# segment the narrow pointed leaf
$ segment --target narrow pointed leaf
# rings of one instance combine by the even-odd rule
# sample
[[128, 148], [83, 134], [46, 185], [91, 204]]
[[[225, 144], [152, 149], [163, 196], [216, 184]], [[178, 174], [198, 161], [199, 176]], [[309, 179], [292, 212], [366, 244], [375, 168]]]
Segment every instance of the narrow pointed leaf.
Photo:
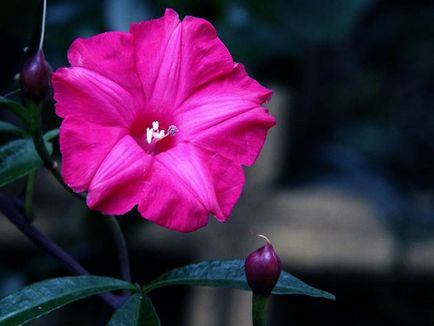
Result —
[[137, 293], [130, 297], [128, 301], [114, 313], [108, 325], [109, 326], [159, 326], [160, 322], [159, 318], [151, 301], [145, 294], [141, 294]]
[[0, 96], [0, 107], [3, 107], [7, 109], [16, 115], [27, 125], [28, 125], [29, 121], [29, 111], [23, 106], [17, 102], [3, 96]]
[[44, 136], [43, 135], [45, 141], [49, 141], [53, 139], [59, 135], [59, 129], [57, 128], [55, 129], [53, 129], [45, 133]]
[[296, 294], [305, 295], [313, 297], [319, 297], [334, 300], [336, 299], [334, 295], [330, 293], [313, 287], [308, 285], [302, 281], [285, 271], [282, 271], [279, 278], [277, 283], [272, 292], [272, 294], [279, 295], [285, 295]]
[[[232, 288], [250, 291], [244, 272], [244, 260], [238, 259], [233, 260], [220, 260], [204, 261], [199, 263], [188, 265], [169, 271], [143, 287], [143, 292], [147, 293], [152, 290], [163, 286], [174, 285], [185, 285], [206, 286]], [[283, 270], [272, 293], [280, 295], [287, 294], [293, 294], [306, 295], [316, 297], [320, 297], [333, 300], [335, 299], [334, 295], [310, 286]]]
[[10, 123], [2, 121], [0, 121], [0, 133], [4, 133], [14, 135], [20, 136], [24, 136], [25, 135], [25, 131], [18, 127]]
[[[1, 187], [18, 179], [27, 175], [42, 165], [42, 162], [34, 147], [32, 139], [28, 138], [11, 141], [0, 148], [0, 187]], [[46, 144], [50, 155], [52, 151], [52, 145], [48, 142]]]
[[76, 276], [68, 277], [56, 278], [32, 284], [15, 293], [9, 295], [0, 301], [0, 325], [19, 325], [40, 317], [71, 302], [104, 292], [124, 289], [127, 290], [137, 290], [134, 285], [123, 281], [107, 277], [93, 276]]

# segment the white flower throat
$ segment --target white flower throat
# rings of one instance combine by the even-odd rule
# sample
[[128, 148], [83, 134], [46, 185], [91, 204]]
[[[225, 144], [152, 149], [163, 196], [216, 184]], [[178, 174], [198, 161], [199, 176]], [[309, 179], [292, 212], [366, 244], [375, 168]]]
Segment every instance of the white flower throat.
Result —
[[159, 141], [167, 137], [168, 136], [174, 136], [178, 131], [177, 127], [174, 125], [170, 125], [167, 130], [167, 132], [164, 130], [159, 130], [159, 122], [157, 121], [153, 121], [152, 124], [152, 128], [147, 128], [146, 131], [146, 140], [148, 144], [151, 144], [154, 139], [156, 143], [158, 141]]

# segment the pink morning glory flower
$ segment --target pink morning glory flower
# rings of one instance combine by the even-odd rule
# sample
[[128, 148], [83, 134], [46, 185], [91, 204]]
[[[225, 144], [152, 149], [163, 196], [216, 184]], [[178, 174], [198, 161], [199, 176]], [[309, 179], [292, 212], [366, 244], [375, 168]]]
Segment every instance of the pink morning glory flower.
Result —
[[205, 20], [188, 16], [180, 21], [175, 11], [167, 9], [164, 16], [158, 19], [132, 24], [129, 32], [108, 32], [85, 39], [75, 39], [68, 52], [70, 67], [57, 69], [52, 78], [57, 115], [63, 118], [60, 130], [60, 147], [62, 155], [62, 175], [66, 183], [76, 192], [87, 192], [87, 203], [90, 208], [108, 214], [119, 215], [127, 213], [137, 205], [139, 213], [145, 218], [167, 228], [185, 232], [192, 231], [207, 225], [210, 213], [222, 222], [227, 219], [240, 195], [244, 181], [243, 165], [249, 166], [254, 163], [263, 145], [268, 130], [276, 122], [261, 105], [270, 98], [271, 92], [247, 75], [243, 66], [234, 62], [227, 49], [218, 37], [213, 26]]

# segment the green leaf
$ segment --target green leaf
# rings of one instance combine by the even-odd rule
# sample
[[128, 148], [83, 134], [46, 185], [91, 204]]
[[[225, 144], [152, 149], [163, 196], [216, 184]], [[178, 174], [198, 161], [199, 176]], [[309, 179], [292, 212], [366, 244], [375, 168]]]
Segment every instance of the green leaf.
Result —
[[109, 326], [159, 326], [160, 322], [159, 318], [151, 301], [145, 294], [141, 294], [137, 293], [130, 297], [128, 301], [114, 313], [108, 325]]
[[25, 131], [14, 125], [10, 123], [2, 121], [0, 121], [0, 133], [5, 133], [20, 136], [25, 136]]
[[278, 281], [271, 294], [280, 295], [285, 295], [296, 294], [305, 295], [313, 297], [320, 297], [332, 300], [335, 300], [335, 296], [330, 293], [313, 287], [308, 285], [292, 275], [285, 271], [282, 271]]
[[7, 109], [15, 114], [27, 125], [29, 124], [29, 110], [26, 110], [26, 108], [20, 104], [6, 97], [2, 96], [0, 96], [0, 106], [3, 106], [7, 108]]
[[[206, 286], [232, 288], [251, 291], [245, 276], [244, 267], [244, 260], [237, 259], [233, 260], [220, 260], [204, 261], [199, 263], [188, 265], [169, 271], [143, 287], [143, 292], [146, 293], [156, 288], [171, 285], [185, 285]], [[324, 291], [311, 287], [283, 270], [272, 293], [277, 295], [290, 294], [298, 294], [324, 298], [334, 300], [334, 295]]]
[[[42, 165], [42, 162], [34, 147], [33, 142], [31, 138], [25, 138], [12, 141], [0, 148], [0, 187], [1, 187], [22, 177], [30, 173]], [[50, 155], [52, 151], [52, 145], [48, 142], [46, 144]]]
[[45, 133], [43, 137], [45, 141], [49, 141], [53, 139], [59, 135], [59, 129], [57, 128], [55, 129], [53, 129]]
[[49, 312], [69, 303], [86, 297], [105, 292], [124, 289], [136, 291], [137, 289], [134, 285], [123, 281], [107, 277], [93, 276], [75, 276], [71, 277], [66, 277], [56, 278], [32, 284], [15, 293], [9, 295], [0, 301], [0, 325], [17, 325], [25, 323], [42, 316]]

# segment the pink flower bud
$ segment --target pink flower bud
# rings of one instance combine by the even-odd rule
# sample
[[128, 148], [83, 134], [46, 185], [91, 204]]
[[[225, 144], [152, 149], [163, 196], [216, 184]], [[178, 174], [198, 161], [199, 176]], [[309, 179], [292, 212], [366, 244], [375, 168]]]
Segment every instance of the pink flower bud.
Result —
[[25, 97], [30, 99], [39, 101], [44, 99], [49, 93], [51, 82], [51, 76], [52, 70], [50, 66], [46, 60], [44, 54], [42, 50], [38, 50], [33, 56], [28, 59], [24, 65], [20, 75], [20, 81], [23, 93]]
[[268, 243], [248, 255], [245, 261], [245, 271], [248, 283], [253, 292], [253, 293], [265, 295], [269, 295], [276, 284], [282, 270], [281, 261], [270, 242], [267, 239]]

